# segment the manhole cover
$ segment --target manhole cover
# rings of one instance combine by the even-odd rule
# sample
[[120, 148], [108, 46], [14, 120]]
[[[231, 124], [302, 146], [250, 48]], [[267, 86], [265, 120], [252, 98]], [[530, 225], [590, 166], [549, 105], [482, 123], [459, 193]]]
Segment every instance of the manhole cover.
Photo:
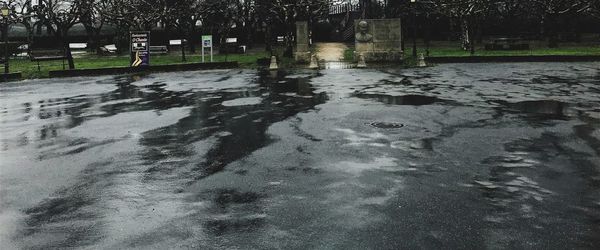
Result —
[[369, 125], [377, 128], [390, 129], [400, 128], [404, 127], [404, 125], [399, 123], [380, 122], [379, 122], [373, 122], [369, 123], [366, 123]]

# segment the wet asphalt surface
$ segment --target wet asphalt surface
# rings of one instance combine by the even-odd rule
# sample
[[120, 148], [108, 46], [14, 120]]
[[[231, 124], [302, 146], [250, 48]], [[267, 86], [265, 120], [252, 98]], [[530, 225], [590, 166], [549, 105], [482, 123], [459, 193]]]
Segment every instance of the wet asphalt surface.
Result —
[[451, 64], [423, 69], [338, 69], [271, 73], [252, 70], [231, 70], [25, 81], [0, 85], [0, 243], [3, 249], [37, 249], [60, 248], [109, 249], [129, 248], [270, 249], [600, 249], [600, 65], [596, 63], [525, 63], [521, 64]]

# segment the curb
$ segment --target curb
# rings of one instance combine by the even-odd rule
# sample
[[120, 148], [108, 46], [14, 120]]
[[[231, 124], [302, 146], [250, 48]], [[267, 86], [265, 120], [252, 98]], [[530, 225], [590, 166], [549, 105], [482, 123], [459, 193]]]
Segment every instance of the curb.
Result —
[[217, 62], [213, 63], [201, 63], [181, 64], [161, 65], [142, 67], [116, 67], [110, 68], [88, 69], [62, 70], [49, 71], [49, 77], [70, 77], [87, 76], [110, 75], [127, 74], [131, 73], [154, 72], [177, 71], [209, 70], [210, 69], [225, 69], [238, 68], [239, 66], [238, 62]]
[[15, 73], [1, 74], [0, 75], [0, 82], [6, 82], [20, 80], [22, 77], [22, 73], [20, 72], [13, 72]]
[[433, 63], [475, 63], [498, 62], [587, 62], [600, 61], [600, 55], [586, 56], [571, 56], [567, 55], [563, 56], [557, 55], [552, 55], [548, 56], [475, 56], [453, 57], [428, 57], [426, 61]]

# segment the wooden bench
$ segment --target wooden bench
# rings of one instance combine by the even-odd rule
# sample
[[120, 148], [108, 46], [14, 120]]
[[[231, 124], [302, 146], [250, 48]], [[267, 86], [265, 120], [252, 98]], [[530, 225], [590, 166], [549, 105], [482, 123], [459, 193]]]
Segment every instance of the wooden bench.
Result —
[[527, 50], [530, 48], [529, 43], [520, 38], [510, 38], [503, 37], [499, 38], [493, 38], [486, 42], [485, 46], [485, 50]]
[[168, 49], [167, 46], [149, 46], [149, 50], [150, 54], [166, 54], [168, 53]]
[[224, 54], [244, 54], [246, 51], [246, 46], [239, 43], [237, 38], [227, 38], [224, 45], [220, 47], [220, 49], [219, 53]]
[[75, 50], [84, 50], [88, 48], [88, 44], [86, 43], [69, 43], [69, 45], [70, 49]]
[[31, 62], [36, 62], [38, 67], [38, 71], [42, 71], [41, 70], [40, 62], [47, 61], [56, 61], [61, 60], [62, 62], [63, 71], [65, 68], [65, 60], [68, 58], [66, 57], [63, 51], [45, 51], [41, 52], [31, 52], [30, 57]]
[[185, 39], [176, 39], [174, 40], [169, 40], [169, 46], [181, 46], [182, 44], [182, 40], [184, 45], [187, 44], [187, 40]]

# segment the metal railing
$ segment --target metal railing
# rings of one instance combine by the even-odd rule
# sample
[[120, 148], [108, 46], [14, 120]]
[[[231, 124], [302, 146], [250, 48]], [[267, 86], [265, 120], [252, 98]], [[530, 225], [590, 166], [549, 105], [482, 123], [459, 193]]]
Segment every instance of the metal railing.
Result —
[[344, 13], [351, 12], [356, 12], [360, 11], [360, 4], [352, 4], [348, 2], [345, 3], [332, 5], [331, 5], [329, 9], [329, 15], [346, 14]]

